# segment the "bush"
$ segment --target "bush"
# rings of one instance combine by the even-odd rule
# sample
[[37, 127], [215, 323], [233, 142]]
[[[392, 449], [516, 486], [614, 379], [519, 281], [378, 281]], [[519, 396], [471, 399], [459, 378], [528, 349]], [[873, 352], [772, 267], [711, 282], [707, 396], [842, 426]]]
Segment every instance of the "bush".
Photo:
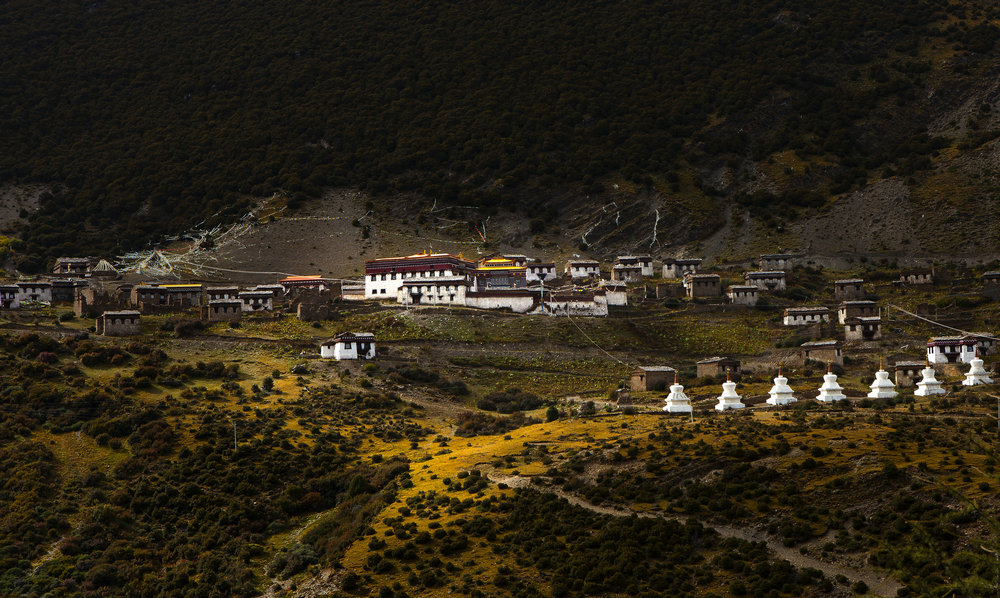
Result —
[[516, 388], [509, 388], [501, 393], [492, 393], [479, 400], [477, 406], [481, 409], [489, 411], [496, 411], [500, 413], [513, 413], [517, 411], [522, 411], [536, 409], [542, 405], [542, 401], [538, 396], [531, 393], [524, 392]]

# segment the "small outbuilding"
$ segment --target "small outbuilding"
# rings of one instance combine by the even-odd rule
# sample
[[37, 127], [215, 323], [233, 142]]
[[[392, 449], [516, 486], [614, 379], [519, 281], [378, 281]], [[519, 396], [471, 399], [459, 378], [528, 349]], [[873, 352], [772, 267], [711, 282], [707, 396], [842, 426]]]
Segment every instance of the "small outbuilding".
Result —
[[730, 303], [738, 305], [756, 306], [759, 298], [759, 290], [756, 286], [748, 285], [731, 285], [726, 292]]
[[921, 376], [921, 372], [925, 366], [925, 362], [913, 361], [899, 361], [894, 364], [895, 376], [895, 383], [897, 387], [914, 387]]
[[662, 277], [666, 279], [683, 278], [686, 273], [695, 273], [702, 263], [702, 258], [668, 258], [664, 260], [662, 268]]
[[600, 278], [600, 262], [595, 260], [583, 259], [569, 260], [565, 268], [565, 273], [573, 279]]
[[207, 305], [202, 308], [203, 312], [203, 320], [210, 322], [223, 321], [240, 321], [243, 309], [243, 303], [238, 299], [217, 299], [215, 300], [210, 300]]
[[649, 391], [660, 391], [664, 390], [674, 381], [675, 369], [667, 366], [639, 366], [632, 372], [631, 379], [631, 389], [636, 392]]
[[105, 311], [97, 318], [96, 323], [95, 330], [98, 335], [109, 336], [129, 336], [141, 334], [141, 317], [140, 312], [131, 310], [126, 310], [122, 311]]
[[845, 341], [866, 341], [877, 340], [882, 337], [881, 320], [879, 317], [850, 317], [845, 320], [844, 327]]
[[375, 355], [375, 337], [373, 333], [362, 332], [358, 333], [343, 333], [322, 343], [320, 347], [320, 357], [325, 358], [340, 360], [373, 359]]
[[788, 308], [784, 309], [783, 322], [784, 326], [806, 326], [828, 322], [830, 318], [829, 309], [825, 307], [816, 306], [814, 307], [806, 307]]
[[798, 356], [803, 363], [808, 360], [817, 361], [823, 363], [835, 363], [839, 365], [843, 365], [843, 355], [840, 342], [835, 340], [819, 340], [804, 343], [799, 347]]
[[774, 271], [779, 270], [783, 271], [789, 269], [794, 255], [790, 254], [764, 254], [760, 256], [760, 269], [763, 271]]
[[835, 299], [843, 301], [852, 300], [858, 300], [865, 297], [865, 293], [863, 285], [863, 279], [858, 279], [843, 279], [834, 281], [834, 295]]
[[717, 356], [697, 362], [697, 377], [716, 376], [728, 374], [735, 375], [740, 373], [741, 363], [739, 360], [729, 357], [719, 357]]
[[685, 285], [688, 298], [711, 297], [717, 297], [722, 295], [721, 278], [718, 274], [689, 274], [685, 276]]

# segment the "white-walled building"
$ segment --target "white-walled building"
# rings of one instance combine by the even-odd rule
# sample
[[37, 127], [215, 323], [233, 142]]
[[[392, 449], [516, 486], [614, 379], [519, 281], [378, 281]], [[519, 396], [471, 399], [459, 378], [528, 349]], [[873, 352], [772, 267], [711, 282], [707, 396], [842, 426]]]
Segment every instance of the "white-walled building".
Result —
[[465, 293], [464, 304], [468, 307], [480, 309], [506, 309], [516, 313], [527, 313], [538, 307], [540, 300], [540, 291], [532, 289], [496, 289], [479, 291], [469, 290]]
[[654, 275], [653, 260], [651, 256], [647, 255], [628, 255], [624, 256], [618, 256], [615, 261], [615, 266], [626, 266], [631, 267], [638, 266], [640, 270], [640, 277], [651, 277]]
[[762, 291], [782, 291], [786, 290], [786, 275], [784, 271], [757, 271], [753, 272], [747, 272], [744, 277], [747, 284], [755, 286]]
[[526, 279], [528, 282], [537, 281], [551, 281], [557, 277], [556, 268], [555, 264], [551, 262], [534, 262], [526, 264]]
[[19, 294], [20, 290], [16, 285], [10, 284], [12, 285], [0, 285], [0, 307], [7, 309], [16, 309], [20, 307]]
[[19, 304], [23, 304], [26, 302], [51, 303], [52, 299], [52, 283], [45, 281], [31, 281], [29, 282], [17, 282], [16, 285], [18, 289], [18, 295], [17, 299]]
[[396, 301], [404, 305], [466, 305], [466, 298], [468, 291], [468, 278], [459, 276], [421, 279], [408, 280], [402, 283], [397, 290]]
[[226, 286], [224, 287], [209, 287], [205, 290], [207, 302], [238, 299], [240, 289], [235, 286]]
[[365, 297], [371, 299], [397, 299], [399, 290], [405, 282], [461, 277], [466, 278], [475, 270], [475, 264], [460, 257], [442, 253], [421, 253], [410, 256], [383, 258], [367, 261], [365, 265]]
[[702, 258], [667, 258], [664, 262], [662, 268], [662, 277], [666, 279], [683, 278], [686, 273], [696, 273], [702, 262]]
[[727, 296], [731, 304], [756, 306], [759, 296], [759, 291], [756, 286], [748, 285], [732, 285], [727, 290]]
[[550, 293], [546, 292], [544, 303], [544, 308], [547, 313], [554, 315], [589, 316], [608, 316], [607, 296], [603, 288], [591, 291], [565, 291]]
[[237, 295], [242, 305], [242, 311], [247, 313], [269, 311], [273, 311], [273, 294], [268, 291], [242, 291]]
[[373, 359], [375, 355], [375, 336], [371, 333], [362, 332], [358, 333], [343, 333], [322, 343], [320, 347], [320, 357], [325, 358], [331, 358], [339, 360]]
[[565, 269], [565, 273], [574, 279], [596, 278], [600, 278], [600, 262], [595, 260], [583, 259], [568, 260]]
[[599, 285], [606, 293], [607, 304], [610, 306], [624, 306], [628, 305], [628, 299], [627, 288], [624, 283], [613, 281], [601, 280]]
[[976, 342], [975, 338], [953, 336], [951, 337], [936, 337], [927, 342], [927, 359], [929, 363], [970, 363], [975, 358]]
[[804, 326], [829, 322], [830, 318], [829, 308], [818, 306], [816, 307], [806, 307], [788, 308], [784, 310], [783, 323], [786, 326]]
[[851, 317], [846, 319], [844, 326], [845, 341], [868, 341], [882, 339], [881, 319], [878, 317]]

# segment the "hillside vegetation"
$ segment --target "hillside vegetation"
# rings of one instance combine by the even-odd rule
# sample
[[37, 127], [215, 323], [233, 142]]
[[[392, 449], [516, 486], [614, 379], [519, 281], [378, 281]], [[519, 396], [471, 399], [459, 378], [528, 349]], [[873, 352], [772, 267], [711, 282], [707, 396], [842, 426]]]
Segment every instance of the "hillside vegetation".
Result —
[[[416, 191], [421, 197], [493, 208], [500, 205], [544, 214], [554, 190], [577, 198], [597, 193], [612, 179], [665, 195], [723, 196], [755, 210], [821, 205], [825, 197], [862, 186], [870, 176], [907, 176], [931, 166], [937, 148], [955, 145], [970, 151], [990, 140], [990, 105], [977, 106], [976, 120], [927, 135], [932, 120], [964, 100], [994, 57], [996, 8], [974, 2], [837, 0], [832, 2], [672, 0], [668, 2], [450, 2], [408, 3], [355, 0], [335, 3], [281, 2], [57, 2], [42, 10], [27, 0], [12, 0], [0, 16], [0, 181], [50, 185], [22, 237], [22, 269], [39, 269], [55, 255], [123, 250], [200, 222], [234, 218], [255, 198], [281, 193], [294, 205], [330, 186], [355, 186], [376, 194]], [[756, 188], [741, 169], [790, 149], [816, 167], [778, 172], [782, 185]], [[708, 225], [695, 223], [689, 235], [705, 234]]]

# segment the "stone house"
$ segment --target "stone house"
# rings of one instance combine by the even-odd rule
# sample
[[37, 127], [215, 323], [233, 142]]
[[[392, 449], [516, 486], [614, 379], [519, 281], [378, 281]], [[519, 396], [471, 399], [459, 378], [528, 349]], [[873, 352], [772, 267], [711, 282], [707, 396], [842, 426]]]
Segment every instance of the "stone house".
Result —
[[838, 307], [838, 322], [842, 325], [846, 323], [846, 319], [852, 317], [876, 317], [880, 314], [877, 303], [873, 301], [844, 301]]
[[141, 329], [140, 314], [138, 311], [130, 310], [122, 311], [106, 311], [97, 318], [95, 330], [98, 335], [111, 336], [125, 336], [138, 335], [142, 333]]
[[249, 313], [258, 312], [273, 311], [273, 293], [266, 291], [250, 290], [252, 291], [243, 291], [239, 293], [238, 298], [242, 305], [242, 310]]
[[616, 264], [612, 266], [611, 279], [615, 281], [628, 282], [639, 282], [643, 279], [642, 268], [638, 264], [634, 265]]
[[834, 281], [834, 298], [842, 301], [863, 299], [866, 294], [863, 285], [863, 279], [844, 279]]
[[844, 328], [845, 341], [866, 341], [877, 340], [882, 337], [881, 320], [879, 317], [850, 317], [845, 319]]
[[756, 286], [748, 285], [731, 285], [727, 291], [727, 296], [731, 304], [756, 306], [759, 298], [759, 290]]
[[925, 368], [926, 363], [917, 361], [900, 361], [895, 363], [894, 368], [895, 383], [897, 387], [914, 387], [917, 381], [922, 378], [921, 370]]
[[631, 390], [636, 392], [649, 391], [661, 391], [666, 389], [674, 380], [675, 372], [674, 368], [666, 366], [639, 366], [631, 373]]
[[12, 285], [0, 285], [0, 308], [7, 309], [16, 309], [20, 307], [19, 294], [19, 289], [16, 285], [10, 284]]
[[744, 275], [745, 281], [748, 285], [756, 286], [760, 291], [782, 291], [786, 290], [786, 275], [784, 271], [773, 271], [760, 271], [748, 272]]
[[685, 285], [688, 298], [711, 297], [717, 297], [722, 295], [721, 277], [717, 274], [689, 274], [685, 276]]
[[784, 309], [783, 322], [784, 326], [805, 326], [829, 322], [830, 318], [829, 308], [817, 306], [815, 307], [806, 307], [788, 308]]
[[653, 260], [651, 256], [647, 255], [628, 255], [624, 256], [618, 256], [615, 261], [614, 265], [618, 265], [631, 267], [638, 266], [640, 270], [640, 277], [651, 277], [654, 275]]
[[600, 262], [595, 260], [583, 259], [569, 260], [565, 267], [565, 273], [573, 279], [600, 278]]
[[209, 300], [206, 305], [202, 307], [203, 315], [203, 319], [209, 322], [222, 321], [238, 321], [242, 318], [243, 302], [238, 299], [223, 299]]
[[714, 357], [703, 360], [697, 362], [697, 376], [700, 377], [725, 375], [726, 374], [739, 374], [741, 370], [741, 362], [736, 359], [728, 357]]
[[783, 271], [789, 269], [791, 266], [791, 261], [795, 256], [791, 254], [764, 254], [760, 256], [760, 271]]
[[238, 299], [240, 291], [239, 287], [235, 286], [224, 286], [222, 287], [209, 287], [205, 289], [205, 293], [207, 302]]
[[17, 282], [18, 292], [18, 301], [23, 308], [25, 302], [44, 303], [52, 303], [52, 286], [51, 282], [45, 281], [30, 281], [28, 282]]
[[664, 260], [662, 268], [662, 278], [669, 279], [682, 278], [689, 273], [695, 273], [703, 262], [702, 258], [668, 258]]
[[798, 356], [803, 363], [807, 360], [811, 360], [826, 363], [836, 363], [843, 366], [843, 356], [840, 342], [835, 340], [819, 340], [804, 343], [799, 347]]
[[82, 277], [90, 272], [92, 263], [90, 258], [61, 257], [56, 260], [53, 268], [52, 273], [56, 275], [71, 276], [78, 276]]
[[526, 279], [528, 282], [539, 281], [551, 281], [557, 277], [556, 268], [555, 264], [551, 262], [534, 262], [526, 264]]

